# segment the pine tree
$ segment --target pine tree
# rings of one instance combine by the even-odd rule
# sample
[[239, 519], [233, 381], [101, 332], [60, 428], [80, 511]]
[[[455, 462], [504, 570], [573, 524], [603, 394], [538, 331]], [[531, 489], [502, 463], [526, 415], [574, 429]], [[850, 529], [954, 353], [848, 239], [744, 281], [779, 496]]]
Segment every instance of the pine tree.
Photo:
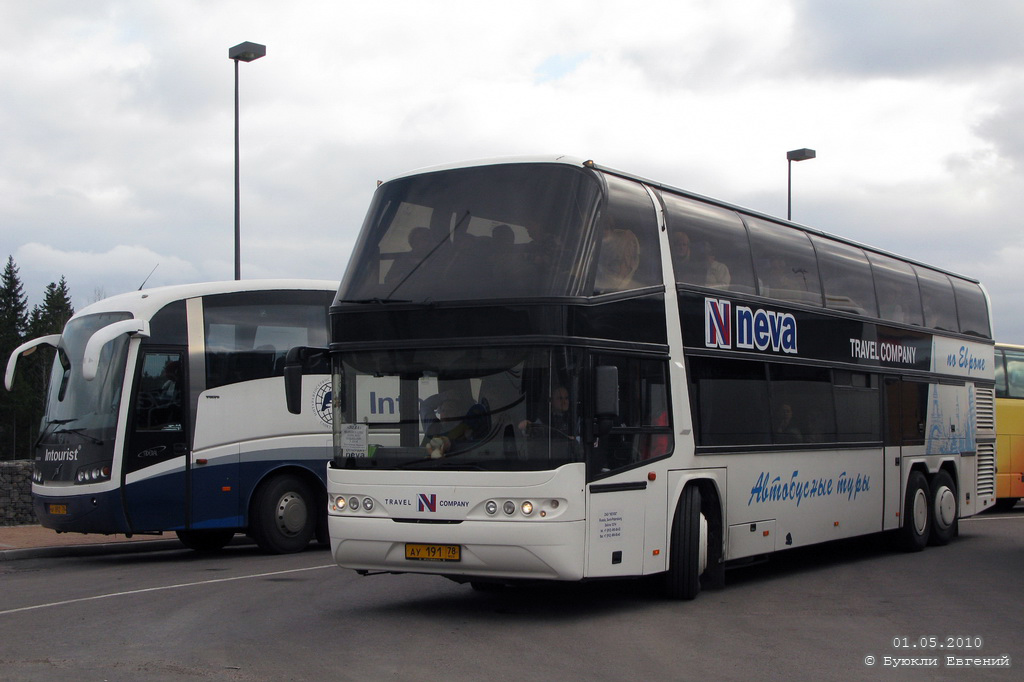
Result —
[[19, 270], [15, 263], [12, 255], [9, 258], [0, 281], [0, 350], [6, 357], [15, 347], [21, 343], [28, 329], [28, 306], [27, 301], [20, 278]]
[[63, 275], [57, 283], [52, 282], [46, 287], [42, 305], [34, 307], [28, 326], [31, 338], [49, 334], [61, 333], [66, 323], [74, 313], [74, 309], [65, 277]]
[[[28, 305], [14, 257], [10, 255], [0, 281], [0, 366], [5, 370], [8, 359], [15, 348], [22, 343], [28, 328]], [[26, 383], [17, 379], [10, 393], [0, 387], [0, 459], [16, 458], [23, 450], [27, 451], [26, 442], [29, 434], [27, 402], [30, 402]]]

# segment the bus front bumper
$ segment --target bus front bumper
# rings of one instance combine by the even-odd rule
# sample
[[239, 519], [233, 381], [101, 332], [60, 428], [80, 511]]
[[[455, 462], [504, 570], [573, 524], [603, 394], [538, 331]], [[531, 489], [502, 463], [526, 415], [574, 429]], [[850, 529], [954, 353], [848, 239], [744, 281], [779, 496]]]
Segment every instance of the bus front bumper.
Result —
[[[329, 516], [332, 553], [338, 565], [345, 568], [371, 572], [419, 573], [470, 578], [533, 579], [576, 581], [582, 579], [584, 572], [586, 521], [549, 522], [465, 521], [456, 524], [406, 523], [385, 519]], [[419, 554], [425, 558], [407, 558], [412, 554]], [[415, 546], [407, 553], [407, 544]]]
[[41, 526], [60, 532], [72, 532], [106, 534], [127, 533], [131, 532], [125, 521], [118, 490], [90, 494], [62, 495], [43, 495], [33, 488], [33, 510]]

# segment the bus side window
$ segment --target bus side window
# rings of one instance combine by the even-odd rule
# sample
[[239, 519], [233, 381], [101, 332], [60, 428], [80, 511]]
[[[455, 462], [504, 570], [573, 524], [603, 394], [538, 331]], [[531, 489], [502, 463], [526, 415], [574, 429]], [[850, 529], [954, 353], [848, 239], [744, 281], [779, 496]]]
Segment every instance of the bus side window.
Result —
[[997, 398], [1008, 398], [1006, 368], [1006, 359], [1003, 351], [997, 348], [994, 352], [995, 394]]
[[868, 253], [868, 258], [871, 265], [876, 289], [880, 318], [899, 323], [920, 326], [924, 324], [917, 278], [910, 264], [880, 254]]
[[949, 279], [945, 274], [925, 268], [914, 266], [918, 276], [926, 326], [947, 331], [959, 331], [959, 323], [957, 319], [955, 302], [952, 286]]
[[971, 334], [987, 338], [991, 338], [990, 324], [988, 318], [988, 307], [983, 293], [979, 285], [954, 277], [950, 277], [954, 288], [960, 332], [967, 334]]
[[825, 297], [825, 304], [827, 308], [874, 317], [878, 315], [873, 276], [867, 259], [863, 251], [859, 248], [828, 239], [812, 236], [812, 241], [816, 249]]
[[755, 445], [771, 443], [771, 416], [765, 363], [714, 358], [690, 357], [689, 365], [690, 401], [698, 446]]
[[650, 196], [638, 183], [607, 175], [609, 198], [600, 228], [595, 293], [603, 293], [658, 284], [662, 282], [658, 241], [657, 217]]
[[746, 293], [755, 293], [750, 246], [745, 228], [739, 216], [731, 211], [663, 192], [661, 196], [665, 204], [667, 225], [676, 283], [711, 287]]
[[753, 218], [747, 217], [746, 221], [750, 234], [751, 246], [757, 274], [759, 294], [777, 299], [818, 306], [822, 306], [821, 285], [817, 260], [808, 236], [801, 231]]
[[1007, 389], [1007, 393], [1006, 397], [1015, 398], [1024, 398], [1024, 352], [1020, 351], [1007, 349], [1005, 352], [1006, 360], [1005, 372]]

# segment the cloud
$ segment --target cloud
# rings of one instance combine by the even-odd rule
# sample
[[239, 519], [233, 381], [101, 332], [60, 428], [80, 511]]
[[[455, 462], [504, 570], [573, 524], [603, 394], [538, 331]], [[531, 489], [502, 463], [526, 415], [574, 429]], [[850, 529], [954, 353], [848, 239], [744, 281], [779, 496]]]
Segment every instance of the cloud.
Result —
[[811, 71], [845, 74], [849, 76], [908, 77], [925, 75], [960, 76], [1010, 63], [1021, 64], [1020, 29], [1024, 22], [1024, 4], [999, 0], [982, 0], [966, 3], [956, 0], [859, 0], [855, 2], [820, 2], [816, 0], [793, 0], [797, 21], [794, 33], [794, 46]]
[[1010, 269], [989, 268], [1021, 243], [1019, 219], [1024, 141], [1019, 124], [1024, 73], [1018, 38], [1024, 28], [1024, 5], [1012, 0], [835, 3], [805, 0], [655, 1], [627, 7], [609, 0], [527, 0], [505, 7], [458, 0], [437, 4], [237, 1], [153, 3], [107, 0], [88, 2], [5, 3], [0, 11], [0, 120], [5, 153], [0, 157], [0, 240], [17, 261], [30, 298], [64, 273], [79, 306], [98, 289], [110, 294], [136, 288], [158, 261], [151, 285], [233, 277], [234, 163], [234, 69], [226, 50], [245, 39], [268, 45], [266, 58], [239, 67], [242, 254], [243, 276], [340, 278], [377, 181], [410, 169], [471, 158], [527, 154], [570, 154], [775, 215], [786, 215], [786, 150], [816, 148], [817, 159], [793, 166], [794, 217], [801, 222], [951, 269], [983, 276], [1003, 317], [1008, 340], [1024, 340], [1024, 321], [1003, 298], [1017, 289]]

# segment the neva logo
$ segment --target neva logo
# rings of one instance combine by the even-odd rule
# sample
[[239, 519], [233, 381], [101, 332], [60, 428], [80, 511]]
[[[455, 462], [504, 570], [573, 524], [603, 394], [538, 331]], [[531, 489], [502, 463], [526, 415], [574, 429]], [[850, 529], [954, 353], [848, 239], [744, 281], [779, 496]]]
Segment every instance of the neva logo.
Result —
[[730, 349], [734, 346], [738, 349], [780, 352], [791, 354], [797, 353], [797, 326], [795, 317], [789, 313], [760, 309], [754, 310], [745, 306], [734, 306], [730, 300], [705, 298], [705, 347]]
[[425, 511], [436, 512], [437, 503], [436, 498], [436, 494], [432, 494], [428, 495], [420, 493], [418, 496], [418, 511], [421, 512]]

